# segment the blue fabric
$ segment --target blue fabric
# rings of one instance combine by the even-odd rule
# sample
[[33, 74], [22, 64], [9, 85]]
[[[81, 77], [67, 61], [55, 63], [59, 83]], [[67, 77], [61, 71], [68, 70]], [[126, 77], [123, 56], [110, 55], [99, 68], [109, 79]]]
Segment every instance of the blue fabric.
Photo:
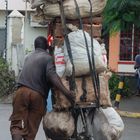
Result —
[[136, 71], [137, 84], [137, 88], [140, 89], [140, 69], [139, 67]]
[[136, 64], [139, 65], [140, 65], [140, 55], [136, 55], [135, 60]]
[[51, 112], [53, 108], [52, 107], [52, 94], [50, 89], [47, 100], [47, 112]]
[[134, 69], [136, 69], [140, 68], [140, 55], [139, 54], [135, 56], [135, 60]]

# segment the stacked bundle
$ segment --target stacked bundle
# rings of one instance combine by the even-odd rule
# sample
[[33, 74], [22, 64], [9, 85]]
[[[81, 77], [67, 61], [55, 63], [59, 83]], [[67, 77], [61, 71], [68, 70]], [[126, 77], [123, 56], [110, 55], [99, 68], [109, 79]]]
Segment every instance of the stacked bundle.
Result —
[[[59, 7], [58, 0], [27, 0], [31, 3], [31, 7], [34, 8], [36, 8], [36, 13], [33, 17], [32, 19], [42, 24], [47, 23], [51, 20], [55, 18], [55, 19], [57, 18], [55, 25], [56, 24], [54, 31], [55, 32], [54, 35], [56, 38], [61, 36], [62, 38], [63, 34], [60, 19], [60, 11]], [[83, 26], [84, 30], [90, 33], [90, 29], [89, 18], [92, 14], [93, 18], [93, 22], [92, 27], [94, 31], [92, 35], [91, 36], [98, 39], [101, 35], [102, 21], [101, 15], [104, 8], [107, 0], [91, 0], [92, 11], [90, 14], [90, 4], [88, 0], [76, 0], [79, 8], [81, 19], [82, 17], [83, 22]], [[63, 3], [65, 18], [68, 20], [65, 22], [70, 23], [79, 27], [79, 21], [77, 20], [79, 16], [77, 16], [77, 12], [76, 7], [74, 0], [63, 0]]]
[[[88, 0], [76, 0], [77, 3], [79, 8], [80, 14], [82, 20], [83, 28], [85, 35], [84, 37], [83, 30], [79, 30], [80, 24], [79, 26], [79, 21], [78, 12], [76, 8], [75, 0], [63, 0], [64, 15], [65, 15], [67, 26], [72, 32], [69, 33], [68, 36], [70, 42], [71, 50], [73, 57], [73, 61], [75, 69], [75, 76], [80, 76], [80, 77], [89, 75], [90, 72], [89, 63], [87, 52], [87, 48], [85, 41], [85, 36], [87, 41], [90, 54], [90, 58], [92, 59], [92, 53], [94, 54], [95, 68], [96, 70], [99, 74], [107, 70], [107, 64], [103, 59], [103, 53], [101, 47], [101, 46], [97, 40], [101, 37], [102, 20], [101, 15], [104, 8], [107, 0], [91, 0], [91, 6]], [[36, 8], [36, 11], [39, 16], [43, 15], [43, 16], [46, 20], [49, 19], [56, 19], [55, 22], [55, 27], [53, 28], [54, 38], [54, 43], [56, 47], [55, 52], [54, 51], [55, 57], [56, 69], [60, 77], [71, 76], [73, 68], [67, 51], [67, 47], [66, 43], [63, 39], [63, 30], [61, 22], [60, 13], [61, 13], [59, 5], [60, 0], [29, 0], [32, 6], [32, 8]], [[89, 93], [93, 94], [94, 98], [87, 98], [86, 101], [94, 102], [95, 101], [94, 88], [92, 91], [88, 91], [90, 89], [87, 89], [87, 93], [88, 95]], [[110, 106], [110, 100], [106, 101], [106, 103], [102, 100], [105, 96], [101, 94], [101, 104], [106, 106], [106, 105]], [[82, 81], [82, 77], [81, 79], [76, 78], [77, 87], [81, 87]], [[93, 89], [91, 77], [87, 77], [86, 80]], [[77, 93], [77, 99], [78, 97], [79, 96], [83, 96], [81, 95], [82, 89], [78, 91], [76, 91]], [[105, 85], [100, 83], [100, 91], [102, 91], [102, 89], [106, 89], [106, 85], [104, 88], [102, 85]], [[90, 16], [94, 17], [93, 18], [93, 22], [91, 25], [90, 20]], [[94, 47], [93, 52], [91, 52], [92, 48], [92, 42]], [[109, 89], [105, 95], [108, 95], [109, 98]], [[91, 33], [91, 28], [92, 26], [93, 31], [92, 35]], [[103, 75], [99, 77], [102, 79], [101, 77], [105, 77], [107, 76]], [[93, 41], [90, 39], [94, 37]], [[90, 8], [92, 7], [92, 11], [90, 11], [91, 9]], [[104, 81], [105, 83], [109, 81]], [[78, 103], [81, 100], [79, 99]]]
[[[107, 66], [107, 62], [103, 60], [103, 55], [105, 55], [101, 46], [97, 40], [100, 39], [101, 35], [102, 23], [102, 19], [101, 15], [104, 8], [107, 0], [91, 0], [92, 11], [90, 11], [90, 4], [88, 0], [76, 0], [79, 8], [80, 14], [82, 20], [83, 30], [80, 30], [79, 19], [77, 15], [76, 5], [75, 4], [75, 0], [63, 0], [63, 4], [66, 21], [67, 26], [70, 31], [68, 37], [70, 43], [72, 56], [73, 56], [73, 61], [75, 69], [75, 79], [77, 87], [75, 91], [76, 95], [76, 104], [84, 104], [85, 106], [96, 102], [96, 98], [91, 77], [89, 76], [90, 70], [88, 57], [92, 58], [94, 54], [95, 66], [95, 70], [99, 73], [100, 97], [100, 104], [105, 107], [111, 106], [110, 96], [109, 91], [108, 85], [108, 81], [110, 77], [110, 73], [106, 72]], [[55, 48], [55, 53], [54, 51], [55, 58], [56, 70], [58, 74], [62, 79], [63, 84], [69, 89], [68, 81], [64, 80], [66, 76], [71, 76], [73, 68], [68, 54], [67, 47], [66, 43], [63, 38], [63, 28], [61, 23], [60, 14], [60, 10], [58, 0], [29, 0], [32, 6], [32, 8], [36, 8], [36, 12], [37, 12], [36, 16], [38, 16], [44, 20], [42, 23], [46, 23], [47, 20], [55, 19], [55, 23], [53, 27], [53, 31]], [[53, 139], [67, 139], [73, 134], [74, 130], [74, 121], [71, 113], [67, 112], [61, 112], [62, 109], [67, 110], [71, 105], [66, 98], [60, 91], [56, 90], [55, 97], [55, 110], [50, 113], [46, 114], [43, 121], [45, 133], [47, 134], [47, 136]], [[86, 40], [88, 45], [89, 51], [89, 57], [87, 54], [87, 49]], [[93, 16], [92, 23], [90, 23], [90, 16]], [[91, 35], [91, 33], [91, 27], [93, 31]], [[93, 46], [93, 52], [92, 49], [92, 44]], [[82, 89], [84, 85], [84, 90]], [[67, 122], [66, 124], [63, 122]], [[83, 92], [86, 91], [86, 93]], [[56, 120], [56, 122], [53, 121]]]
[[[76, 95], [76, 103], [79, 104], [90, 104], [94, 102], [96, 102], [96, 98], [95, 93], [90, 75], [90, 71], [87, 52], [86, 48], [84, 35], [82, 30], [78, 30], [72, 32], [68, 34], [68, 37], [70, 42], [71, 50], [73, 57], [73, 61], [75, 69], [75, 79], [77, 87], [76, 91], [75, 89]], [[110, 77], [110, 73], [106, 72], [107, 68], [107, 62], [103, 60], [102, 51], [101, 45], [99, 44], [97, 40], [93, 39], [93, 51], [95, 63], [95, 68], [98, 73], [99, 73], [100, 93], [100, 104], [103, 106], [111, 106], [110, 98], [110, 94], [108, 85], [108, 81]], [[65, 59], [56, 59], [56, 69], [60, 77], [62, 77], [63, 84], [68, 88], [69, 88], [69, 82], [65, 80], [65, 76], [71, 76], [72, 74], [72, 64], [71, 64], [67, 49], [65, 42], [64, 41], [64, 45], [61, 49], [61, 53], [56, 53], [55, 51], [56, 57], [57, 58], [62, 57], [62, 54], [64, 54], [63, 57]], [[65, 97], [63, 97], [62, 93], [59, 92], [61, 91], [56, 91], [56, 107], [59, 108], [67, 108], [71, 105], [67, 102]], [[85, 32], [85, 34], [88, 45], [90, 57], [91, 57], [91, 49], [92, 51], [91, 42], [91, 38], [87, 32]], [[84, 100], [81, 99], [83, 95], [86, 96]], [[57, 63], [58, 60], [63, 61], [60, 63], [61, 62]], [[65, 69], [64, 66], [64, 61], [65, 63]], [[83, 83], [83, 78], [85, 79]], [[83, 86], [82, 88], [83, 84], [84, 82], [84, 88]], [[86, 95], [84, 95], [85, 93], [86, 91]]]
[[[34, 8], [43, 7], [41, 8], [44, 12], [44, 14], [48, 16], [53, 18], [58, 17], [60, 17], [60, 11], [59, 7], [58, 0], [28, 0], [31, 4], [32, 6], [30, 7]], [[63, 1], [64, 11], [65, 15], [67, 19], [77, 19], [77, 15], [76, 8], [74, 0], [65, 0]], [[76, 0], [79, 8], [80, 12], [82, 18], [89, 17], [90, 15], [90, 5], [88, 1], [89, 0]], [[108, 0], [91, 0], [92, 8], [92, 14], [93, 16], [101, 14], [106, 4], [106, 1]]]

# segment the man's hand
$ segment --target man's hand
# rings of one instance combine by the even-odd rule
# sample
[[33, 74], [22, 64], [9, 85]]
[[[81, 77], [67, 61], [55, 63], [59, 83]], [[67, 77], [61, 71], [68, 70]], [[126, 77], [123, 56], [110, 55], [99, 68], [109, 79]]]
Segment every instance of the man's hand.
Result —
[[49, 72], [51, 73], [47, 76], [50, 76], [48, 77], [52, 84], [63, 93], [66, 97], [71, 103], [71, 105], [74, 105], [75, 101], [75, 93], [73, 91], [69, 91], [63, 84], [60, 78], [55, 72], [53, 73]]

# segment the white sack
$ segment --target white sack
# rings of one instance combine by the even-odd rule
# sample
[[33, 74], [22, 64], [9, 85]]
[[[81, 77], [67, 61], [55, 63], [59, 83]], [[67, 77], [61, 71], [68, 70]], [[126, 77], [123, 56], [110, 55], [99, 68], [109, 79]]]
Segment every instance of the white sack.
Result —
[[27, 0], [30, 2], [32, 10], [33, 9], [37, 7], [46, 3], [46, 0]]
[[105, 46], [105, 44], [103, 42], [101, 45], [102, 57], [103, 60], [106, 65], [107, 65], [107, 52]]
[[109, 124], [112, 128], [112, 130], [113, 128], [118, 138], [120, 138], [124, 129], [124, 125], [122, 120], [120, 116], [115, 110], [115, 109], [111, 107], [107, 107], [106, 109], [102, 109], [102, 110], [106, 117], [109, 123]]
[[[94, 138], [94, 140], [119, 140], [121, 137], [122, 133], [124, 129], [124, 125], [122, 120], [115, 110], [111, 107], [105, 108], [107, 109], [100, 108], [96, 110], [94, 116], [93, 123], [91, 123], [92, 121], [93, 116], [93, 112], [91, 112], [87, 115], [86, 119], [88, 126], [87, 124], [88, 131], [87, 131], [89, 135], [90, 136]], [[84, 132], [84, 127], [80, 115], [78, 118], [77, 130], [79, 134], [83, 132]]]
[[94, 135], [94, 139], [97, 140], [119, 140], [121, 136], [124, 129], [124, 125], [122, 120], [115, 110], [111, 107], [106, 108], [108, 109], [104, 109], [100, 108], [100, 109], [96, 111], [94, 118], [93, 131]]
[[55, 58], [55, 62], [56, 72], [60, 77], [62, 77], [65, 71], [65, 66], [64, 55], [64, 51], [62, 47], [60, 48], [59, 49], [56, 45], [55, 47], [54, 54]]
[[[74, 0], [67, 0], [63, 2], [65, 17], [69, 19], [77, 19], [77, 13], [75, 9], [75, 4]], [[45, 5], [43, 9], [45, 15], [49, 16], [50, 17], [60, 17], [60, 15], [59, 4], [57, 3], [53, 4], [47, 3], [45, 3]], [[77, 0], [78, 6], [79, 6], [80, 14], [82, 18], [87, 17], [91, 16], [90, 15], [90, 5], [88, 1], [89, 0]], [[94, 16], [102, 13], [103, 10], [106, 4], [106, 1], [108, 0], [91, 0], [92, 6], [92, 15]]]
[[[73, 60], [75, 68], [75, 75], [78, 76], [84, 75], [89, 73], [90, 72], [89, 65], [88, 57], [86, 47], [84, 35], [82, 30], [77, 30], [79, 31], [75, 31], [68, 34], [68, 37], [70, 42], [72, 55], [73, 55]], [[98, 73], [100, 73], [106, 70], [107, 66], [104, 62], [102, 58], [103, 58], [102, 56], [101, 47], [97, 40], [93, 39], [94, 55], [95, 63], [95, 67]], [[91, 39], [90, 35], [86, 32], [85, 33], [87, 41], [88, 42], [89, 52], [91, 52]], [[66, 44], [64, 41], [64, 50], [65, 60], [66, 64], [68, 60], [69, 63], [69, 58], [66, 46]], [[68, 74], [72, 71], [71, 67], [68, 67], [67, 65], [66, 69], [66, 75], [70, 75]], [[68, 70], [69, 72], [69, 73], [67, 73]]]
[[27, 0], [31, 5], [32, 10], [33, 9], [36, 8], [41, 5], [44, 5], [46, 2], [51, 4], [58, 3], [58, 0]]
[[45, 116], [43, 118], [43, 128], [47, 137], [52, 139], [55, 140], [63, 140], [67, 139], [71, 136], [72, 136], [73, 133], [75, 128], [74, 120], [70, 112], [57, 112], [53, 111], [51, 112], [47, 112]]

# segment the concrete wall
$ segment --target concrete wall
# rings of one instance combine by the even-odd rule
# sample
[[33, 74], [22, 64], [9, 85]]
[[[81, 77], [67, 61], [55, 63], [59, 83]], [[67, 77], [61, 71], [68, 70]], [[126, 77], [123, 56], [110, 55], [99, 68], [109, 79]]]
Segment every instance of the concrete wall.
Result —
[[[8, 60], [10, 70], [14, 70], [15, 71], [15, 75], [17, 76], [19, 72], [19, 65], [18, 61], [19, 62], [18, 58], [19, 58], [18, 48], [19, 46], [23, 46], [23, 36], [24, 20], [24, 16], [17, 11], [15, 11], [11, 13], [8, 17], [7, 38], [7, 62]], [[23, 51], [23, 57], [24, 55], [24, 51], [23, 47], [21, 48]]]
[[47, 37], [47, 28], [45, 27], [31, 27], [30, 24], [30, 13], [28, 13], [28, 19], [25, 21], [28, 21], [24, 24], [25, 28], [24, 33], [24, 37], [25, 49], [26, 53], [31, 50], [34, 49], [34, 39], [38, 36], [43, 36]]
[[112, 70], [116, 72], [118, 71], [118, 64], [119, 58], [119, 54], [120, 40], [119, 42], [120, 38], [120, 34], [118, 32], [118, 34], [111, 36], [109, 40], [109, 68]]
[[112, 36], [110, 36], [109, 43], [109, 67], [112, 71], [122, 73], [131, 73], [133, 74], [135, 72], [134, 67], [134, 61], [123, 61], [119, 60], [120, 46], [120, 33], [118, 33]]
[[25, 55], [34, 49], [34, 39], [38, 36], [46, 36], [47, 38], [47, 28], [42, 28], [38, 27], [34, 28], [30, 26], [30, 17], [28, 13], [28, 17], [25, 21], [25, 17], [18, 12], [16, 11], [15, 11], [9, 15], [8, 19], [7, 42], [7, 60], [10, 66], [10, 69], [15, 71], [15, 75], [18, 76], [19, 73], [22, 68], [22, 66], [24, 62]]

